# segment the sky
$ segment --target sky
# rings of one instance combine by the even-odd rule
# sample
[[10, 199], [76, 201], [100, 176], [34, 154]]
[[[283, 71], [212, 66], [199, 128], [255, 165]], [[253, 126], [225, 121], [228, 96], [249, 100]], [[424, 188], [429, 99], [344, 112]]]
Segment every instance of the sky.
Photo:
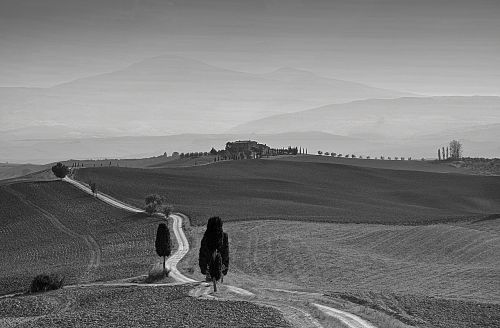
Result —
[[118, 70], [146, 58], [168, 54], [180, 55], [230, 69], [261, 74], [285, 66], [308, 70], [323, 76], [360, 82], [378, 87], [429, 95], [500, 95], [500, 0], [251, 0], [144, 0], [1, 0], [0, 5], [0, 86], [47, 87], [87, 76]]

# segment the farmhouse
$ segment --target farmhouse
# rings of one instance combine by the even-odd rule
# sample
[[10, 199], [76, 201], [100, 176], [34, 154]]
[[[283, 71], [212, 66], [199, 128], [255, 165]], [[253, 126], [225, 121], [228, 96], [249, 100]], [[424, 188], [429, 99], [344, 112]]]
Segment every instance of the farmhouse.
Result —
[[233, 158], [240, 159], [252, 159], [259, 158], [263, 156], [266, 156], [270, 154], [270, 147], [264, 144], [261, 144], [256, 141], [247, 140], [245, 141], [238, 141], [230, 142], [226, 143], [226, 151], [230, 153]]

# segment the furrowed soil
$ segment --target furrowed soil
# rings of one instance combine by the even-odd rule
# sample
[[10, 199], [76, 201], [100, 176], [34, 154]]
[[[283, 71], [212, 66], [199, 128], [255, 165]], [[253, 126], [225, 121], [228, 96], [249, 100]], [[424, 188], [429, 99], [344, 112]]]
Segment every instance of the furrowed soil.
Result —
[[0, 268], [0, 294], [26, 290], [34, 276], [43, 273], [56, 273], [65, 277], [65, 284], [126, 278], [147, 273], [149, 269], [158, 259], [154, 250], [154, 239], [158, 221], [143, 214], [132, 214], [110, 206], [62, 181], [40, 182], [19, 183], [0, 186], [0, 198], [2, 202], [0, 209], [0, 232], [2, 264]]
[[180, 211], [190, 216], [194, 225], [205, 224], [209, 216], [219, 215], [226, 221], [253, 219], [288, 219], [313, 221], [397, 224], [423, 224], [454, 221], [500, 213], [500, 177], [490, 177], [397, 170], [378, 169], [335, 164], [261, 160], [223, 162], [199, 167], [160, 169], [100, 168], [87, 168], [76, 171], [76, 178], [84, 182], [92, 180], [98, 184], [98, 189], [119, 199], [143, 207], [144, 196], [150, 193], [162, 194]]
[[30, 295], [12, 298], [0, 299], [0, 326], [17, 323], [17, 327], [176, 327], [187, 327], [191, 328], [206, 327], [290, 327], [281, 314], [275, 309], [241, 301], [218, 301], [194, 298], [187, 295], [192, 286], [170, 286], [166, 287], [101, 287], [67, 288], [49, 293]]
[[[292, 221], [263, 221], [229, 222], [224, 224], [224, 231], [228, 233], [231, 250], [230, 273], [225, 281], [229, 284], [243, 284], [257, 288], [279, 288], [321, 293], [337, 299], [341, 298], [387, 314], [404, 323], [424, 327], [492, 327], [500, 325], [500, 292], [497, 285], [500, 280], [500, 232], [500, 218], [476, 222], [414, 226], [316, 223]], [[179, 264], [184, 272], [198, 272], [197, 257], [194, 253]], [[204, 228], [192, 228], [193, 249], [197, 250]], [[194, 273], [195, 277], [201, 279], [200, 274]]]

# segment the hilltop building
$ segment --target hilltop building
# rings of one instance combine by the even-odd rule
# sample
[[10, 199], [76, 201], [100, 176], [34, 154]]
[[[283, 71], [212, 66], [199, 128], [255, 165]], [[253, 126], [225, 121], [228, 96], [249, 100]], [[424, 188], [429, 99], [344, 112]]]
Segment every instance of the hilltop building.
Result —
[[259, 158], [263, 156], [268, 156], [271, 150], [270, 147], [264, 144], [261, 144], [256, 141], [248, 140], [244, 141], [238, 141], [230, 142], [226, 143], [226, 151], [230, 154], [233, 159], [252, 159]]

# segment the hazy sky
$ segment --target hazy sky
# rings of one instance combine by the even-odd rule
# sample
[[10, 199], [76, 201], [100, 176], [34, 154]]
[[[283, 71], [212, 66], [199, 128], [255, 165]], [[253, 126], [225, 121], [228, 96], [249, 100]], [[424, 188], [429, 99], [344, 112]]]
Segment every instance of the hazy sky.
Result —
[[266, 72], [282, 66], [291, 66], [309, 70], [325, 76], [356, 81], [391, 89], [427, 94], [500, 94], [500, 0], [275, 0], [187, 0], [182, 1], [148, 0], [0, 0], [0, 86], [49, 86], [81, 77], [119, 69], [144, 58], [165, 54], [178, 54], [228, 68], [252, 72]]

